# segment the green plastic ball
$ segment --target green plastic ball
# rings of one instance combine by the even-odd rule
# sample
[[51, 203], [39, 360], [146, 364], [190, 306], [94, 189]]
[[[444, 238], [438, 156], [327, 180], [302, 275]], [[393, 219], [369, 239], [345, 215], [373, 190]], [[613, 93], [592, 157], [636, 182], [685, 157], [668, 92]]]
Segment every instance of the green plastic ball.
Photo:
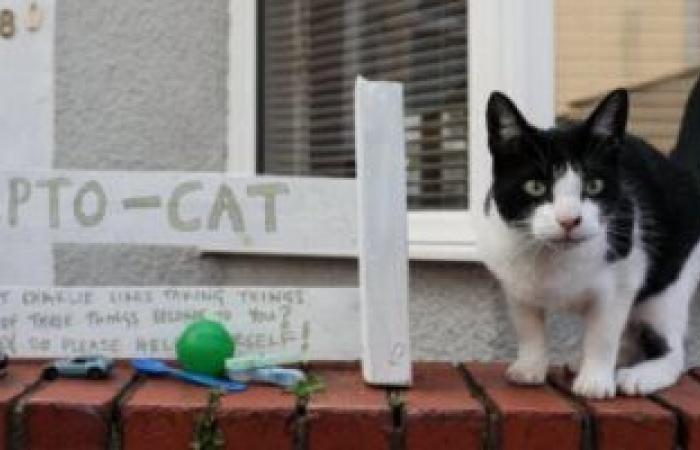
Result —
[[225, 360], [234, 356], [235, 350], [235, 342], [225, 327], [218, 322], [206, 319], [202, 319], [190, 324], [183, 332], [176, 343], [177, 359], [184, 369], [193, 372], [214, 376], [222, 376], [225, 371]]

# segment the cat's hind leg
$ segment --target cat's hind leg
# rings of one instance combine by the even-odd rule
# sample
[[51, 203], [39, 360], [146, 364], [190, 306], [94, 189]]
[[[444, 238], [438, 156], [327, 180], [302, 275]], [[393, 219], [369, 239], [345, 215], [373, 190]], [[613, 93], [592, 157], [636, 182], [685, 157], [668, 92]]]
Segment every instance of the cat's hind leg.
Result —
[[674, 384], [683, 372], [685, 363], [684, 341], [687, 325], [689, 304], [695, 289], [694, 277], [687, 279], [680, 278], [676, 282], [660, 293], [635, 306], [630, 319], [640, 327], [638, 335], [639, 343], [644, 355], [643, 360], [632, 366], [621, 368], [617, 371], [616, 378], [617, 385], [622, 392], [629, 395], [645, 395]]
[[[640, 327], [628, 325], [621, 336], [617, 359], [616, 368], [630, 366], [642, 360], [642, 350], [640, 344]], [[565, 362], [565, 369], [571, 374], [578, 374], [582, 365], [581, 355], [570, 355]]]

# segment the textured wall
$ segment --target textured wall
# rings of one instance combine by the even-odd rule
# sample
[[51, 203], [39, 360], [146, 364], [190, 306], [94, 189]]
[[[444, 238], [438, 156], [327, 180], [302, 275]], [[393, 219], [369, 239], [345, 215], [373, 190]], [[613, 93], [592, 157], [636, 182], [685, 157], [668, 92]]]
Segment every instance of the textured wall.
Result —
[[[58, 4], [56, 64], [57, 68], [56, 167], [65, 169], [138, 170], [224, 170], [226, 129], [227, 0], [192, 1], [178, 0], [122, 0], [118, 2], [103, 0], [61, 0]], [[267, 284], [324, 285], [330, 283], [344, 286], [357, 284], [356, 263], [345, 260], [318, 260], [231, 256], [202, 258], [194, 249], [160, 247], [55, 245], [56, 283], [62, 285], [179, 285], [244, 285]], [[514, 353], [514, 342], [497, 283], [477, 264], [416, 262], [411, 264], [411, 330], [415, 358], [448, 360], [510, 358]], [[578, 339], [576, 320], [552, 320], [553, 346], [561, 358]], [[699, 361], [699, 344], [691, 345], [694, 361]]]

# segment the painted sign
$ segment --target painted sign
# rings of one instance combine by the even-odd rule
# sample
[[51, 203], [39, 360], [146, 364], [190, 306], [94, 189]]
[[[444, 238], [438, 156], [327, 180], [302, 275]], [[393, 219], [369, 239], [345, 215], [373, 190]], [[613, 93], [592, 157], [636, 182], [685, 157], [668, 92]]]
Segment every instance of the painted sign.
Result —
[[91, 287], [61, 288], [14, 287], [0, 289], [0, 351], [25, 357], [47, 357], [73, 355], [100, 354], [117, 357], [153, 357], [174, 358], [176, 339], [187, 324], [202, 317], [212, 318], [225, 324], [238, 343], [237, 354], [278, 354], [306, 355], [314, 359], [357, 359], [360, 353], [358, 289], [352, 288], [236, 287], [111, 287], [107, 288]]
[[[239, 354], [301, 354], [310, 359], [362, 359], [364, 380], [374, 384], [407, 385], [411, 380], [408, 322], [405, 143], [403, 128], [401, 85], [393, 83], [377, 83], [361, 80], [357, 86], [355, 119], [359, 180], [261, 176], [238, 177], [221, 173], [175, 172], [32, 172], [19, 170], [0, 173], [0, 233], [5, 250], [0, 257], [0, 269], [17, 266], [30, 271], [47, 264], [42, 252], [48, 243], [176, 245], [235, 252], [341, 256], [358, 256], [360, 277], [359, 288], [95, 287], [0, 287], [0, 349], [12, 355], [35, 357], [99, 354], [121, 357], [174, 357], [175, 340], [189, 321], [208, 315], [223, 322], [239, 342]], [[37, 247], [43, 250], [22, 255], [23, 249]]]
[[186, 245], [263, 253], [338, 255], [357, 255], [357, 221], [356, 186], [353, 180], [309, 178], [257, 177], [238, 177], [215, 173], [179, 172], [55, 172], [6, 172], [0, 174], [0, 231], [11, 241], [30, 242], [37, 237], [50, 236], [54, 242], [71, 243], [108, 243]]

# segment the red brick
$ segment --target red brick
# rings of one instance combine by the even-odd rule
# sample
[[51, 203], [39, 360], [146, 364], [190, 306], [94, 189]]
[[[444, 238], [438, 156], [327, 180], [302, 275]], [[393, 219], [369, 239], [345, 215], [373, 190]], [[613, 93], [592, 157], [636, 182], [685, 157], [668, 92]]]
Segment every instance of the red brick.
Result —
[[577, 449], [581, 447], [582, 433], [582, 416], [571, 402], [549, 386], [517, 386], [508, 382], [505, 376], [506, 365], [501, 363], [486, 364], [482, 363], [469, 363], [465, 366], [474, 381], [482, 388], [497, 410], [499, 416], [496, 430], [499, 434], [496, 438], [504, 450], [513, 449], [523, 450], [536, 449]]
[[251, 385], [247, 391], [223, 397], [218, 418], [220, 426], [224, 434], [226, 442], [231, 444], [232, 448], [251, 450], [286, 449], [292, 449], [294, 439], [293, 422], [297, 397], [276, 387]]
[[[674, 448], [676, 428], [675, 419], [673, 413], [654, 402], [644, 397], [630, 397], [619, 395], [612, 399], [600, 400], [580, 399], [593, 418], [595, 425], [595, 438], [598, 450], [661, 450]], [[570, 389], [572, 378], [564, 375], [560, 370], [552, 374], [552, 380], [565, 389]]]
[[11, 361], [9, 365], [7, 375], [0, 379], [0, 450], [6, 450], [10, 431], [8, 427], [10, 420], [11, 411], [14, 403], [28, 388], [36, 383], [40, 380], [42, 364], [34, 362], [23, 362]]
[[686, 431], [685, 436], [687, 450], [700, 450], [700, 384], [692, 376], [686, 375], [681, 378], [677, 384], [669, 388], [656, 393], [655, 397], [679, 412], [684, 427]]
[[413, 386], [405, 392], [406, 406], [406, 446], [408, 450], [469, 449], [482, 449], [486, 424], [486, 417], [484, 409], [478, 401], [470, 395], [462, 375], [454, 365], [443, 363], [421, 363], [413, 365]]
[[207, 389], [171, 379], [150, 378], [144, 381], [142, 385], [136, 387], [130, 397], [125, 401], [121, 411], [124, 450], [151, 450], [156, 449], [181, 450], [191, 450], [191, 445], [195, 423], [198, 415], [205, 408], [207, 399]]
[[56, 450], [82, 450], [103, 449], [107, 447], [110, 437], [114, 403], [117, 397], [133, 377], [132, 369], [125, 367], [116, 367], [111, 377], [103, 380], [61, 379], [44, 384], [24, 400], [24, 436], [28, 448], [35, 450], [47, 449]]
[[308, 406], [308, 449], [313, 450], [381, 450], [389, 448], [390, 434], [392, 427], [391, 416], [386, 393], [383, 389], [370, 387], [364, 384], [358, 365], [331, 365], [324, 368], [313, 367], [312, 372], [321, 375], [327, 387], [323, 392], [313, 395]]

